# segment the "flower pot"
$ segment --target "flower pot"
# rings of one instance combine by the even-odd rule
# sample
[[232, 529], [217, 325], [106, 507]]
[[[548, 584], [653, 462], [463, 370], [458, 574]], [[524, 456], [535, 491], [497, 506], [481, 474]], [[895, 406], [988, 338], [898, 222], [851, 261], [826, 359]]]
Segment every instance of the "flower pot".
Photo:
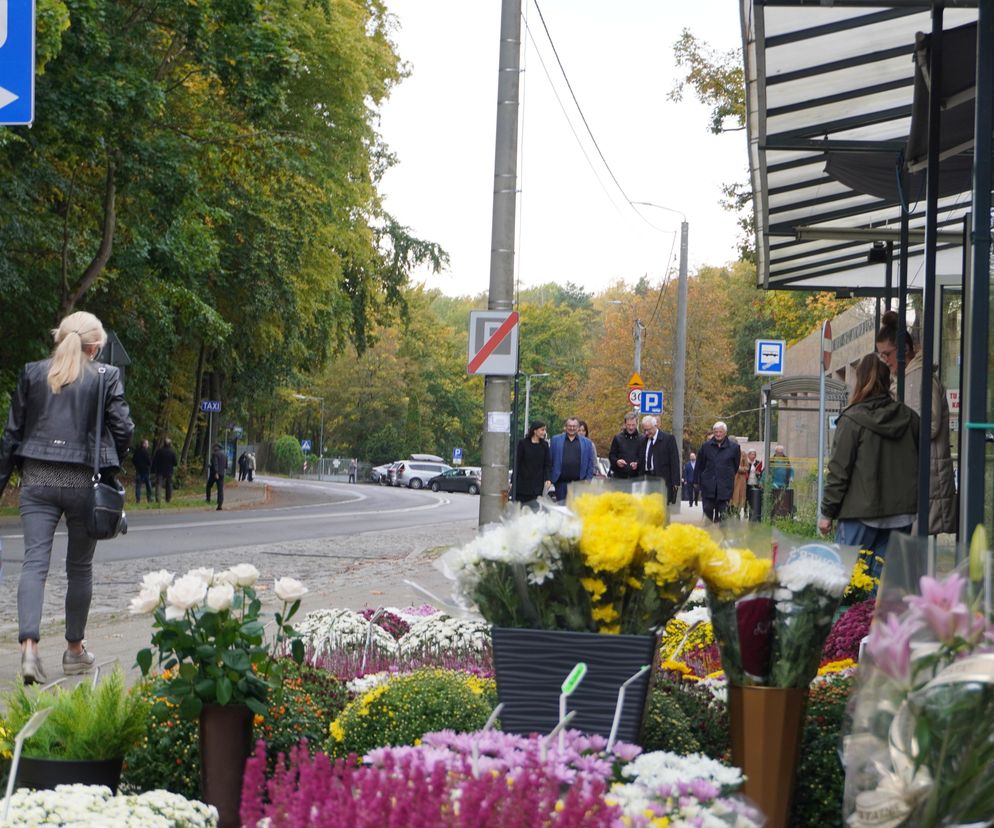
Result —
[[17, 767], [17, 786], [38, 789], [53, 789], [58, 785], [76, 784], [108, 786], [116, 794], [122, 771], [123, 757], [103, 760], [77, 760], [36, 758], [21, 756]]
[[754, 802], [767, 818], [766, 828], [788, 828], [796, 769], [800, 751], [808, 694], [808, 688], [728, 687], [732, 760], [746, 776], [743, 793]]
[[[581, 632], [518, 629], [493, 627], [492, 639], [498, 699], [504, 706], [500, 716], [502, 730], [525, 735], [535, 732], [547, 733], [557, 725], [559, 718], [559, 699], [562, 683], [579, 661], [587, 664], [587, 675], [567, 701], [567, 710], [577, 712], [568, 727], [609, 737], [620, 686], [642, 667], [653, 662], [657, 649], [654, 635], [605, 635]], [[651, 670], [627, 687], [623, 712], [617, 736], [624, 741], [636, 741], [640, 731], [649, 685]]]
[[239, 704], [227, 705], [208, 704], [203, 707], [199, 722], [200, 751], [201, 755], [201, 788], [204, 802], [217, 808], [219, 817], [218, 828], [237, 828], [240, 824], [240, 802], [245, 765], [251, 750], [252, 738], [253, 714], [248, 706]]

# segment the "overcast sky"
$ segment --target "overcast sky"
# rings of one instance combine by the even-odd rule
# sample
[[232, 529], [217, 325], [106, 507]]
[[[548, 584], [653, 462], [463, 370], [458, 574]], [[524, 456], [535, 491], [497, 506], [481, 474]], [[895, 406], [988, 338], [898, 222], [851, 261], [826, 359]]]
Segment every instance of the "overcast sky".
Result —
[[[595, 292], [620, 278], [633, 285], [644, 274], [656, 285], [678, 258], [679, 215], [651, 208], [640, 208], [654, 230], [624, 200], [654, 202], [686, 213], [690, 227], [690, 267], [735, 260], [738, 231], [734, 215], [720, 206], [722, 184], [747, 180], [746, 133], [709, 134], [708, 110], [687, 93], [682, 104], [666, 99], [678, 75], [672, 48], [684, 27], [722, 51], [741, 46], [738, 4], [735, 0], [611, 0], [539, 0], [539, 7], [590, 129], [625, 194], [615, 184], [586, 131], [561, 74], [534, 2], [523, 0], [529, 33], [522, 27], [524, 41], [516, 269], [521, 287], [569, 280]], [[489, 286], [500, 0], [386, 0], [400, 25], [393, 38], [411, 74], [397, 87], [382, 111], [382, 134], [400, 161], [385, 177], [382, 189], [387, 210], [421, 237], [441, 244], [452, 257], [449, 271], [423, 280], [450, 295], [477, 294]]]

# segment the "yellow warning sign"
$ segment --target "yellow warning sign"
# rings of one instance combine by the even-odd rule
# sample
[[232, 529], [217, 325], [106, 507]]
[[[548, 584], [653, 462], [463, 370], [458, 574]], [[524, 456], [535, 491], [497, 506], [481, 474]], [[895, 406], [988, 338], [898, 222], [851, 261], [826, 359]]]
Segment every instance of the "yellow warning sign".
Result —
[[630, 388], [644, 388], [644, 383], [639, 373], [635, 371], [632, 375], [629, 381], [628, 386]]

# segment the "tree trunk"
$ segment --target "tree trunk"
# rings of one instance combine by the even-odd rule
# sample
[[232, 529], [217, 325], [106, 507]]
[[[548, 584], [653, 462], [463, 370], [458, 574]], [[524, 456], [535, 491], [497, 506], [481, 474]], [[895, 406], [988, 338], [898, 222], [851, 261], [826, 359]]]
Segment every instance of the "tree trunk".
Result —
[[190, 415], [180, 459], [180, 464], [185, 466], [188, 460], [190, 445], [194, 432], [194, 428], [199, 410], [200, 395], [205, 357], [206, 347], [205, 343], [201, 342], [195, 376]]

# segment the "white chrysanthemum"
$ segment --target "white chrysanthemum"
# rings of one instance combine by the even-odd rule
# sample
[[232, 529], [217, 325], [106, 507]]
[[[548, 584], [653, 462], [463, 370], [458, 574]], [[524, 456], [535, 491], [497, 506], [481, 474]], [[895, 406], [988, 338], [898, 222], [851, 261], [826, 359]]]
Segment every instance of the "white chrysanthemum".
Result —
[[807, 556], [783, 565], [777, 568], [777, 578], [781, 587], [795, 593], [812, 586], [823, 593], [836, 598], [841, 596], [849, 582], [849, 575], [842, 566], [818, 557]]
[[662, 750], [640, 755], [621, 770], [624, 777], [637, 779], [638, 783], [651, 789], [660, 785], [669, 785], [698, 779], [710, 782], [723, 789], [730, 790], [741, 786], [743, 779], [740, 769], [727, 766], [698, 752], [683, 757]]
[[363, 652], [366, 645], [367, 636], [370, 636], [370, 653], [392, 657], [396, 652], [397, 646], [392, 636], [376, 623], [370, 625], [368, 621], [351, 610], [339, 608], [337, 609], [323, 609], [310, 612], [294, 627], [307, 649], [312, 649], [318, 656], [344, 652]]
[[709, 610], [706, 606], [698, 606], [680, 612], [674, 617], [678, 620], [686, 624], [689, 628], [699, 623], [710, 623], [711, 618]]

